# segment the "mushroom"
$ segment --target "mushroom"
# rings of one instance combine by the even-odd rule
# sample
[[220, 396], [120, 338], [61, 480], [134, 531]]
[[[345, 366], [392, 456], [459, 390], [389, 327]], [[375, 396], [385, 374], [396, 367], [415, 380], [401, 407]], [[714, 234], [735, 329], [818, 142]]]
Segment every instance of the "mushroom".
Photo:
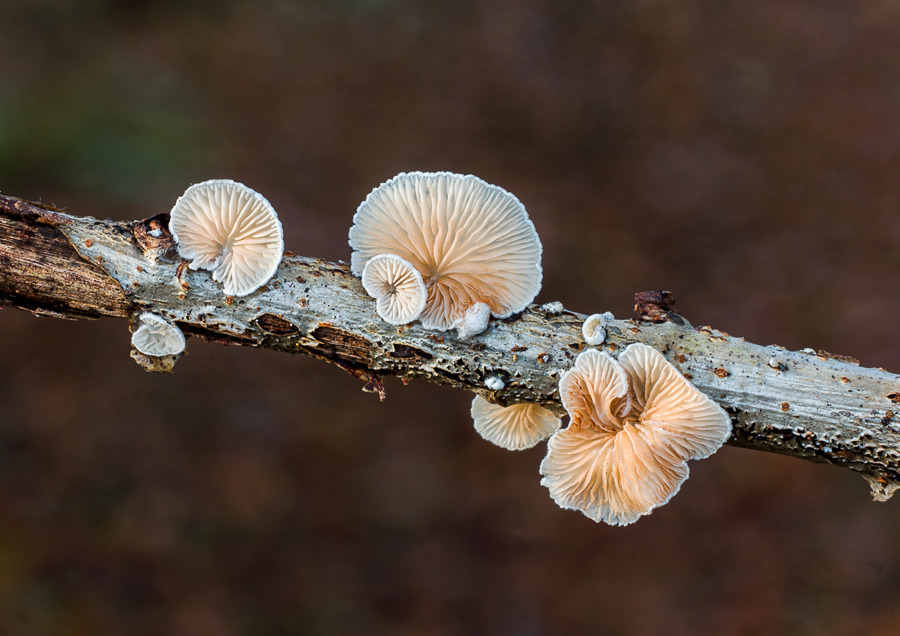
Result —
[[391, 254], [381, 254], [369, 260], [364, 267], [362, 274], [362, 284], [368, 294], [376, 299], [376, 311], [382, 319], [391, 324], [398, 325], [406, 324], [418, 318], [425, 306], [427, 291], [421, 275], [409, 262], [398, 256]]
[[276, 271], [283, 255], [283, 231], [274, 209], [263, 196], [242, 184], [229, 180], [222, 179], [206, 181], [189, 187], [172, 208], [169, 228], [177, 243], [179, 255], [190, 261], [190, 269], [205, 269], [213, 272], [213, 279], [224, 284], [224, 293], [229, 296], [246, 296], [264, 285]]
[[593, 314], [586, 319], [582, 326], [582, 334], [587, 344], [594, 346], [600, 345], [605, 341], [607, 333], [606, 330], [607, 320], [612, 320], [612, 314], [608, 312], [601, 314]]
[[131, 341], [134, 347], [143, 354], [151, 356], [175, 355], [185, 350], [185, 338], [180, 329], [163, 317], [150, 313], [144, 313], [139, 317], [140, 325], [133, 334]]
[[352, 251], [351, 268], [354, 274], [361, 275], [366, 263], [378, 254], [392, 253], [408, 261], [421, 273], [428, 291], [426, 306], [419, 319], [426, 329], [447, 330], [465, 321], [466, 312], [478, 302], [487, 304], [493, 317], [504, 318], [524, 309], [539, 291], [542, 274], [540, 260], [542, 249], [538, 236], [522, 204], [511, 194], [472, 175], [464, 176], [445, 172], [433, 173], [401, 173], [372, 191], [358, 208], [348, 237]]
[[720, 448], [731, 433], [730, 421], [724, 410], [688, 382], [657, 350], [637, 342], [629, 346], [615, 362], [607, 353], [592, 349], [579, 354], [574, 366], [560, 380], [560, 398], [571, 419], [568, 427], [555, 433], [548, 442], [548, 452], [541, 465], [542, 483], [560, 507], [579, 510], [592, 519], [615, 525], [627, 525], [669, 501], [688, 477], [687, 460], [705, 458]]
[[486, 330], [491, 314], [490, 306], [482, 302], [476, 302], [467, 309], [463, 317], [453, 323], [457, 330], [457, 335], [460, 340], [465, 340]]
[[523, 450], [534, 446], [554, 433], [560, 427], [560, 420], [548, 410], [535, 404], [517, 404], [505, 407], [490, 403], [480, 396], [476, 396], [472, 402], [471, 411], [476, 431], [487, 441], [509, 450]]

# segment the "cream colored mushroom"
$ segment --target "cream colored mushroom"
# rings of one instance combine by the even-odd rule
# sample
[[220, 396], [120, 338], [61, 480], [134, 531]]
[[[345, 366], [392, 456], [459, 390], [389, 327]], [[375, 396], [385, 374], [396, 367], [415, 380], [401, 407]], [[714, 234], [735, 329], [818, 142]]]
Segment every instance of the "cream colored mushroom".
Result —
[[445, 173], [416, 173], [400, 174], [372, 191], [358, 208], [348, 241], [353, 249], [351, 267], [354, 274], [361, 275], [366, 263], [378, 254], [391, 253], [409, 261], [421, 274], [428, 289], [428, 298], [420, 320], [426, 329], [448, 330], [464, 320], [467, 310], [477, 303], [486, 303], [493, 317], [504, 318], [522, 310], [532, 301], [540, 288], [542, 274], [540, 260], [542, 249], [536, 232], [522, 204], [511, 194], [476, 177]]
[[607, 312], [603, 314], [593, 314], [586, 319], [582, 326], [582, 333], [586, 343], [592, 346], [596, 346], [601, 344], [605, 341], [607, 334], [606, 328], [608, 320], [613, 320], [612, 313]]
[[365, 265], [362, 275], [362, 284], [367, 293], [376, 299], [376, 311], [382, 319], [391, 324], [397, 325], [406, 324], [418, 318], [425, 306], [427, 291], [420, 274], [409, 262], [393, 254], [383, 254], [370, 259]]
[[687, 460], [704, 458], [715, 452], [731, 434], [730, 420], [724, 410], [694, 387], [657, 350], [642, 344], [631, 344], [615, 361], [608, 354], [592, 349], [579, 355], [574, 366], [560, 379], [560, 397], [571, 419], [570, 426], [553, 434], [548, 443], [548, 452], [541, 465], [542, 482], [560, 507], [579, 510], [592, 519], [615, 525], [627, 525], [669, 501], [688, 477]]
[[144, 313], [139, 317], [140, 325], [133, 334], [131, 340], [136, 349], [146, 355], [155, 356], [174, 355], [182, 352], [185, 348], [185, 338], [180, 329], [163, 317], [150, 313]]
[[283, 254], [283, 236], [282, 227], [273, 208], [263, 196], [240, 183], [225, 179], [207, 181], [190, 186], [176, 203], [171, 212], [170, 230], [177, 243], [178, 251], [182, 257], [191, 261], [190, 268], [212, 270], [214, 280], [223, 283], [225, 295], [244, 296], [253, 292], [266, 283], [276, 271]]
[[540, 406], [532, 404], [517, 404], [506, 407], [502, 407], [488, 402], [480, 396], [476, 396], [472, 402], [471, 413], [476, 430], [485, 440], [509, 450], [523, 450], [534, 446], [554, 433], [560, 427], [560, 420], [548, 410]]

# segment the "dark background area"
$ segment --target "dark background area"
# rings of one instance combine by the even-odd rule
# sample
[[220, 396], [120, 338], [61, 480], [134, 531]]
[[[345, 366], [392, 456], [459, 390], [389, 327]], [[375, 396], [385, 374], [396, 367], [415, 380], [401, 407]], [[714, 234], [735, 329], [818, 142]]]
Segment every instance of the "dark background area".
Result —
[[[854, 355], [865, 365], [900, 371], [900, 251], [900, 4], [895, 0], [682, 0], [244, 1], [4, 0], [0, 5], [0, 191], [102, 218], [135, 219], [166, 211], [189, 184], [210, 178], [238, 179], [267, 196], [283, 221], [289, 251], [348, 261], [347, 231], [355, 208], [371, 189], [402, 170], [471, 172], [514, 193], [526, 206], [544, 243], [544, 286], [538, 302], [560, 300], [572, 310], [629, 316], [637, 290], [670, 289], [686, 317], [756, 342]], [[481, 440], [468, 418], [469, 395], [448, 388], [389, 380], [382, 405], [339, 369], [308, 358], [208, 344], [192, 339], [173, 376], [147, 375], [128, 357], [130, 336], [125, 321], [63, 322], [6, 308], [0, 319], [0, 634], [24, 635], [264, 636], [286, 634], [510, 635], [661, 634], [894, 635], [900, 633], [900, 502], [872, 503], [862, 478], [837, 468], [728, 447], [692, 467], [692, 476], [672, 502], [628, 528], [610, 528], [556, 507], [538, 480], [544, 446], [510, 453]]]

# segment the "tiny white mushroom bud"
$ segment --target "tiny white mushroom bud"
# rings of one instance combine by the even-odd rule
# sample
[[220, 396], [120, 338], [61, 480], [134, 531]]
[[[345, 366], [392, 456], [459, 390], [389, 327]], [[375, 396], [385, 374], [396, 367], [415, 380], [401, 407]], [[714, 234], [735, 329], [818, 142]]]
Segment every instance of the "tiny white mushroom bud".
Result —
[[605, 340], [607, 335], [606, 328], [607, 320], [605, 314], [593, 314], [586, 319], [582, 327], [582, 333], [587, 344], [594, 346], [602, 344]]
[[491, 314], [490, 306], [484, 303], [477, 302], [467, 309], [462, 319], [458, 320], [454, 324], [457, 330], [458, 339], [465, 340], [486, 330], [488, 325]]
[[500, 390], [506, 386], [504, 382], [500, 377], [496, 376], [491, 376], [485, 380], [485, 386], [490, 389], [495, 391]]
[[565, 310], [563, 304], [558, 301], [553, 301], [555, 302], [546, 303], [540, 306], [540, 309], [550, 315], [556, 315], [560, 314]]
[[161, 229], [157, 228], [149, 231], [149, 235], [155, 238], [159, 238], [160, 237], [162, 233]]
[[810, 348], [805, 348], [800, 351], [801, 352], [810, 355], [816, 355], [816, 351], [814, 349]]
[[376, 300], [376, 309], [380, 317], [388, 323], [396, 325], [406, 324], [417, 319], [424, 309], [427, 297], [427, 291], [421, 275], [409, 262], [398, 256], [391, 254], [382, 254], [374, 257], [367, 262], [363, 270], [361, 280], [366, 292]]
[[175, 355], [182, 352], [185, 348], [185, 339], [181, 330], [164, 318], [150, 313], [143, 313], [139, 319], [141, 324], [132, 336], [132, 343], [138, 351], [146, 355], [153, 356]]
[[770, 358], [767, 364], [772, 368], [776, 370], [782, 371], [787, 370], [787, 365], [773, 357], [774, 358]]

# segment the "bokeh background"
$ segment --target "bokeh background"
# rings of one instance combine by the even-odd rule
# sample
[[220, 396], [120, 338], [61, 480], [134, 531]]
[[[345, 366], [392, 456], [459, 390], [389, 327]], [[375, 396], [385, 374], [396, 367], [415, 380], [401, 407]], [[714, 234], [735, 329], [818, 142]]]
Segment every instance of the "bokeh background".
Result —
[[[637, 290], [668, 288], [686, 317], [762, 344], [821, 348], [900, 372], [900, 3], [895, 0], [432, 0], [4, 0], [0, 5], [0, 191], [100, 217], [134, 220], [167, 210], [188, 184], [217, 176], [240, 180], [269, 197], [284, 222], [287, 248], [299, 254], [348, 260], [346, 237], [354, 209], [371, 189], [402, 170], [444, 170], [476, 174], [513, 192], [524, 202], [543, 240], [545, 281], [539, 302], [560, 300], [572, 310], [629, 316]], [[191, 341], [173, 376], [147, 375], [131, 359], [125, 321], [63, 322], [8, 309], [0, 310], [0, 633], [18, 635], [105, 635], [244, 636], [361, 634], [434, 635], [684, 634], [894, 635], [900, 633], [900, 502], [872, 503], [862, 478], [837, 468], [728, 447], [692, 468], [692, 477], [672, 502], [628, 528], [610, 528], [556, 507], [538, 481], [542, 447], [512, 454], [480, 440], [468, 420], [469, 395], [443, 387], [388, 381], [388, 401], [381, 403], [344, 372], [311, 359]]]

